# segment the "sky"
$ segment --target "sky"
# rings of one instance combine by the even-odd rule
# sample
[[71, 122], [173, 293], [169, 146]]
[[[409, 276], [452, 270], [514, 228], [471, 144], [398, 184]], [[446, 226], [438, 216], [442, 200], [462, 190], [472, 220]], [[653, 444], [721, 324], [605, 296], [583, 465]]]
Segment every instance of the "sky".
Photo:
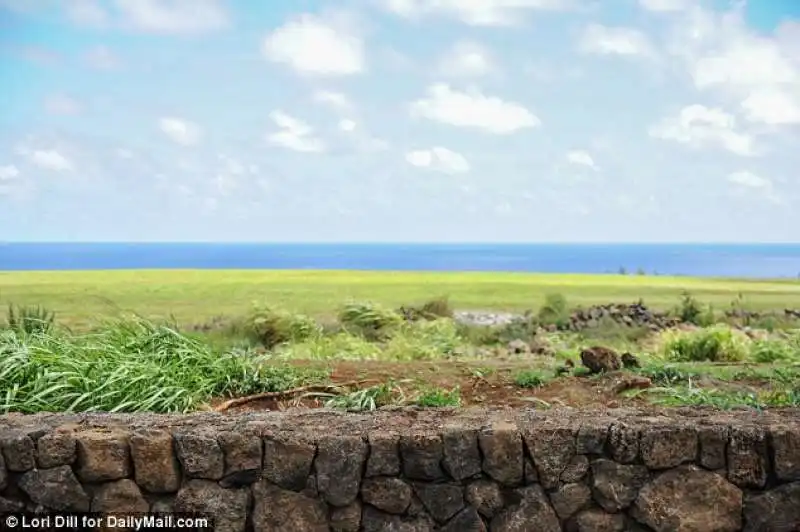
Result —
[[799, 242], [800, 235], [800, 1], [796, 0], [439, 0], [0, 0], [0, 241], [519, 242]]

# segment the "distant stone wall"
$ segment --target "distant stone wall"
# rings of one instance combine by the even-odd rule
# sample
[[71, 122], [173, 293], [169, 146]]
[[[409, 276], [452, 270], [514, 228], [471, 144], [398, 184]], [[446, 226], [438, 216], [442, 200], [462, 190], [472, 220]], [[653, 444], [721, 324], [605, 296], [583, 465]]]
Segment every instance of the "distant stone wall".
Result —
[[348, 414], [319, 411], [226, 415], [202, 413], [183, 416], [137, 415], [49, 415], [0, 417], [0, 513], [25, 510], [120, 512], [175, 511], [215, 515], [217, 530], [232, 531], [482, 531], [524, 532], [577, 531], [721, 531], [786, 532], [800, 530], [800, 410], [721, 413], [708, 410], [552, 410], [548, 412], [500, 410], [438, 410], [400, 409], [368, 414]]

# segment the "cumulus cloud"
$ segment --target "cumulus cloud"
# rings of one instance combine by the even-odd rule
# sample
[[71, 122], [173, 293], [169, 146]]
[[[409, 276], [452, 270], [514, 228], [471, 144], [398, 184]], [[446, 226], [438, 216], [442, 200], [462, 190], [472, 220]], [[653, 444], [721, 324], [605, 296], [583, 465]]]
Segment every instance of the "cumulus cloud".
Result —
[[702, 105], [696, 104], [682, 108], [677, 116], [667, 117], [654, 125], [649, 130], [650, 136], [666, 140], [670, 140], [697, 148], [706, 148], [710, 147], [721, 148], [740, 156], [753, 156], [757, 154], [754, 139], [751, 135], [738, 131], [736, 118], [732, 115], [719, 108], [709, 108]]
[[265, 57], [270, 61], [287, 65], [301, 74], [323, 76], [340, 76], [358, 74], [365, 70], [366, 64], [364, 46], [361, 38], [343, 24], [337, 24], [311, 14], [304, 14], [294, 18], [272, 32], [264, 39], [262, 50]]
[[439, 61], [439, 70], [444, 76], [451, 77], [481, 77], [491, 73], [495, 70], [494, 61], [488, 49], [477, 42], [464, 40], [456, 43], [453, 46]]
[[429, 87], [426, 96], [411, 103], [410, 112], [414, 116], [458, 127], [479, 129], [492, 134], [510, 134], [526, 128], [537, 127], [541, 125], [540, 119], [520, 103], [505, 101], [497, 97], [487, 96], [475, 89], [464, 92], [458, 91], [443, 83], [438, 83]]
[[164, 134], [171, 140], [176, 143], [185, 146], [191, 146], [197, 144], [200, 140], [202, 133], [201, 127], [189, 121], [174, 117], [164, 117], [159, 120], [159, 127]]
[[73, 163], [65, 156], [56, 150], [46, 150], [22, 148], [17, 151], [24, 156], [33, 164], [43, 169], [59, 172], [72, 171], [74, 167]]
[[343, 93], [334, 91], [322, 90], [316, 90], [312, 97], [315, 102], [326, 105], [338, 110], [348, 110], [353, 107], [352, 103], [348, 97]]
[[684, 11], [698, 4], [696, 0], [639, 0], [639, 5], [647, 10], [655, 12], [679, 12]]
[[466, 24], [473, 26], [510, 26], [518, 24], [526, 12], [537, 10], [561, 10], [573, 7], [576, 3], [571, 0], [480, 0], [476, 1], [456, 0], [383, 0], [388, 10], [402, 17], [417, 19], [429, 16], [439, 16], [457, 19]]
[[760, 189], [772, 187], [771, 181], [748, 171], [737, 171], [728, 175], [728, 180], [733, 184], [750, 188], [756, 188]]
[[471, 167], [466, 158], [461, 154], [443, 147], [432, 147], [434, 148], [409, 151], [406, 155], [406, 161], [413, 166], [436, 172], [448, 174], [460, 174], [469, 172]]
[[567, 161], [572, 164], [580, 166], [585, 166], [595, 170], [599, 169], [591, 155], [587, 152], [582, 150], [572, 150], [567, 153]]
[[0, 166], [0, 181], [9, 181], [16, 178], [20, 175], [20, 171], [18, 169], [15, 165], [6, 165], [4, 166]]
[[800, 38], [784, 38], [789, 32], [780, 27], [775, 35], [759, 33], [748, 27], [740, 8], [731, 12], [721, 13], [696, 8], [676, 27], [671, 36], [670, 49], [673, 54], [682, 60], [695, 87], [699, 90], [738, 100], [747, 119], [753, 122], [774, 125], [800, 124]]
[[270, 117], [280, 130], [268, 135], [267, 140], [272, 144], [298, 152], [315, 153], [326, 151], [326, 146], [324, 142], [314, 135], [314, 130], [309, 124], [286, 113], [280, 110], [271, 112]]
[[167, 2], [159, 0], [115, 0], [115, 4], [122, 16], [125, 24], [134, 29], [146, 32], [168, 34], [199, 34], [226, 28], [230, 22], [229, 17], [222, 0], [175, 0]]
[[584, 30], [578, 42], [579, 51], [589, 54], [652, 57], [656, 55], [655, 47], [644, 33], [636, 29], [619, 27], [609, 27], [597, 24], [590, 24]]

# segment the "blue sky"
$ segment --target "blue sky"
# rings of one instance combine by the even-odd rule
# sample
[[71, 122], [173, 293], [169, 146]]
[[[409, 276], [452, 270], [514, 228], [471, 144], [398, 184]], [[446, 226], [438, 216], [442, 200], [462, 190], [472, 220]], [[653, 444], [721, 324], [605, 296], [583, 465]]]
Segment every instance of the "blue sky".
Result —
[[258, 2], [235, 0], [0, 0], [0, 240], [159, 241], [745, 241], [800, 241], [800, 3], [796, 0], [725, 1], [681, 0], [370, 0]]

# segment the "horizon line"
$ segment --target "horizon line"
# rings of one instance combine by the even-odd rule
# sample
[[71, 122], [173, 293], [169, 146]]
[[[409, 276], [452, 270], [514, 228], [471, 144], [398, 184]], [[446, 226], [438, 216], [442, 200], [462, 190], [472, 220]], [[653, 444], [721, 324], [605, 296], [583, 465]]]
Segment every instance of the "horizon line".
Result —
[[588, 246], [623, 246], [638, 245], [667, 246], [671, 245], [686, 246], [799, 246], [800, 242], [720, 241], [506, 241], [502, 242], [480, 241], [320, 241], [267, 241], [245, 240], [241, 241], [205, 240], [181, 240], [169, 241], [145, 240], [0, 240], [0, 245], [107, 245], [111, 244], [140, 245], [263, 245], [276, 246], [280, 245], [299, 246], [339, 246], [343, 245], [388, 246], [515, 246], [523, 245]]

